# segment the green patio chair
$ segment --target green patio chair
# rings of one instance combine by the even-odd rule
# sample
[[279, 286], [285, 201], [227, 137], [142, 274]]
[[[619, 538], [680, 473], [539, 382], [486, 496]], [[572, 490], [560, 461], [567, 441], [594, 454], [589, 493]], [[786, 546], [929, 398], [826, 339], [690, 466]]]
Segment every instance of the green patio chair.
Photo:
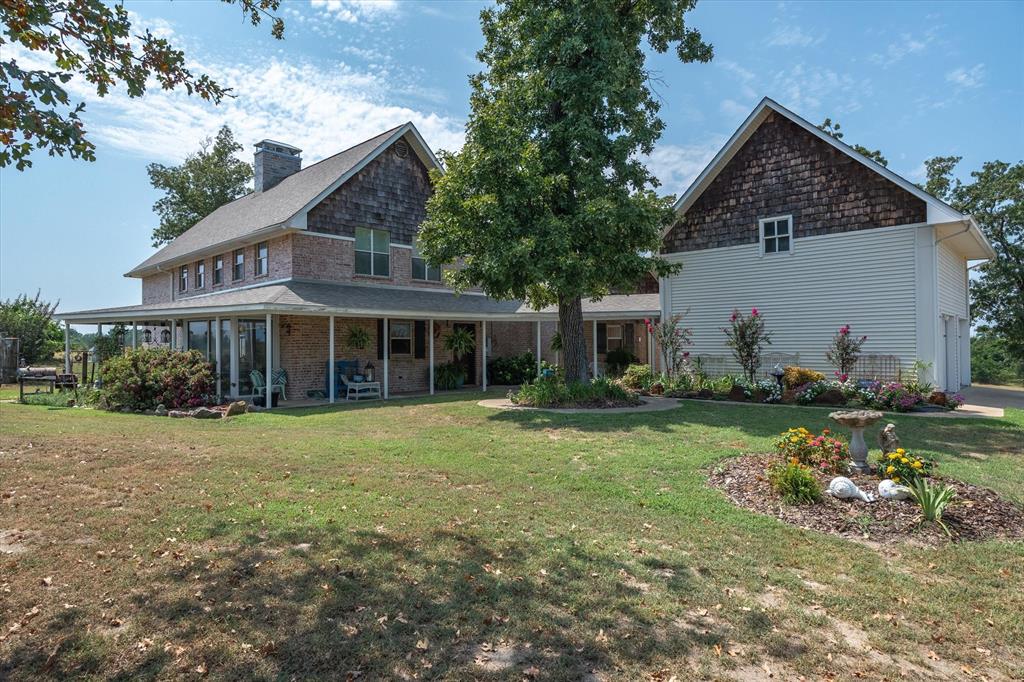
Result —
[[[253, 394], [256, 396], [262, 396], [266, 397], [267, 393], [267, 388], [264, 376], [259, 370], [252, 370], [250, 373], [250, 379], [253, 385]], [[276, 392], [280, 393], [284, 397], [283, 391], [284, 385], [273, 380], [271, 387], [271, 393]], [[276, 372], [274, 372], [271, 378], [276, 378]]]

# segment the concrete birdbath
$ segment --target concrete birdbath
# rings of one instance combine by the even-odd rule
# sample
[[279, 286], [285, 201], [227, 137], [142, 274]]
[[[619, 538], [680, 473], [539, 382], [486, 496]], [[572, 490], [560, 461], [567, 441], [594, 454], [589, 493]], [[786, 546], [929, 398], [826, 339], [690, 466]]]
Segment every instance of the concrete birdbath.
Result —
[[853, 461], [853, 468], [859, 472], [869, 472], [869, 467], [867, 460], [868, 449], [862, 433], [865, 428], [872, 425], [883, 417], [882, 412], [867, 410], [853, 410], [851, 411], [836, 411], [829, 414], [830, 419], [841, 425], [848, 427], [851, 431], [850, 453]]

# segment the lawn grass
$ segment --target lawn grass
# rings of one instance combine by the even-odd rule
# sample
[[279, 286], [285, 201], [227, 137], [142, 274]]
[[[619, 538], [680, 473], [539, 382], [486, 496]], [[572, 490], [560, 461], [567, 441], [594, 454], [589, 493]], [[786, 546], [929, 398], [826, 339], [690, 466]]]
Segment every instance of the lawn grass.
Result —
[[[895, 679], [901, 667], [911, 679], [949, 679], [979, 673], [996, 680], [1024, 675], [1024, 545], [998, 542], [946, 546], [881, 548], [802, 530], [736, 508], [704, 481], [717, 459], [767, 449], [773, 436], [790, 426], [825, 427], [826, 411], [688, 402], [669, 412], [599, 416], [490, 411], [461, 393], [450, 397], [255, 414], [217, 423], [10, 404], [0, 404], [0, 527], [31, 532], [27, 552], [0, 556], [0, 678], [120, 678], [311, 679], [357, 677], [365, 679], [695, 679], [820, 677]], [[1003, 420], [892, 416], [906, 448], [938, 458], [942, 471], [1024, 501], [1024, 412], [1009, 410]]]

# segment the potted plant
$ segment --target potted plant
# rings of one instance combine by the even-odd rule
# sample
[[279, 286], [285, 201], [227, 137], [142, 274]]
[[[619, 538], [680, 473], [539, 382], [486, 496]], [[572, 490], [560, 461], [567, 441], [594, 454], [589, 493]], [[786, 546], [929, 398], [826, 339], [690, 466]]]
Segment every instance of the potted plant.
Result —
[[358, 350], [363, 350], [368, 346], [370, 338], [368, 333], [365, 328], [359, 327], [349, 327], [347, 334], [347, 344], [351, 349]]
[[462, 388], [466, 377], [465, 369], [457, 363], [453, 362], [447, 362], [439, 365], [435, 367], [435, 387], [439, 390], [452, 390]]
[[444, 348], [453, 353], [455, 357], [463, 356], [473, 352], [476, 346], [476, 341], [474, 335], [467, 329], [463, 327], [456, 327], [445, 337], [444, 344]]

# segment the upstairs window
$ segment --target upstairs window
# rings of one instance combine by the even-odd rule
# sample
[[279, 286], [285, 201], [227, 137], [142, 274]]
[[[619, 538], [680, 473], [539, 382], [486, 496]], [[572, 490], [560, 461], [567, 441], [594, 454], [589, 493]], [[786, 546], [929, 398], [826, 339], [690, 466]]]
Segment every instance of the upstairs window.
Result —
[[791, 252], [792, 248], [792, 216], [782, 216], [759, 220], [761, 236], [762, 248], [764, 254]]
[[269, 271], [269, 251], [267, 242], [262, 242], [257, 244], [256, 249], [255, 274], [257, 276], [267, 275]]
[[390, 356], [403, 355], [410, 355], [412, 351], [412, 331], [410, 322], [390, 322], [389, 326], [390, 346]]
[[205, 288], [205, 262], [201, 261], [196, 263], [195, 284], [195, 289], [201, 289]]
[[429, 265], [423, 257], [419, 254], [418, 250], [414, 250], [412, 256], [411, 270], [412, 279], [417, 280], [440, 282], [442, 281], [441, 268]]
[[244, 250], [240, 249], [234, 251], [233, 257], [234, 259], [232, 277], [233, 281], [237, 281], [243, 279], [244, 275]]
[[355, 273], [361, 275], [367, 275], [383, 277], [389, 276], [390, 237], [388, 231], [365, 228], [356, 228], [355, 253]]
[[213, 283], [215, 286], [223, 283], [223, 270], [224, 260], [222, 256], [218, 256], [214, 258], [213, 265]]
[[188, 287], [189, 270], [187, 265], [180, 267], [179, 278], [179, 291], [183, 292], [187, 291]]

